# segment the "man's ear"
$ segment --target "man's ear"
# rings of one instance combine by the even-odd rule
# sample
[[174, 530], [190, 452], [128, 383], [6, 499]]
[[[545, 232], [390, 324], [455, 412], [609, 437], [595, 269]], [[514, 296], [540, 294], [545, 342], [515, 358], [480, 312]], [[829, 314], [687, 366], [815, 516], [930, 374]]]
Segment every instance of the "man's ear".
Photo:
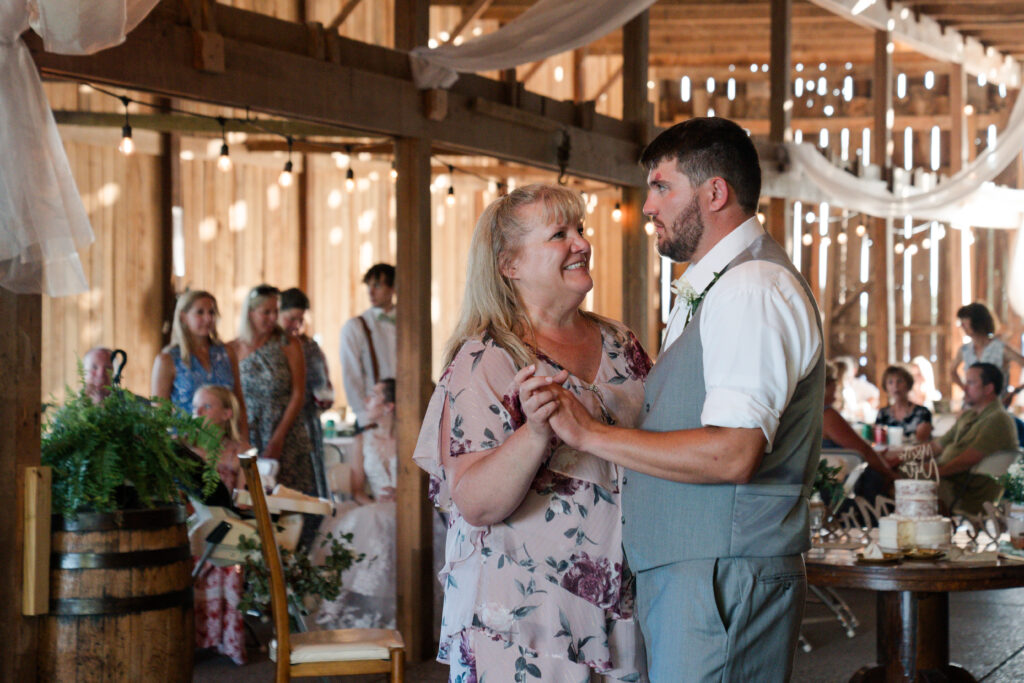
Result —
[[724, 179], [720, 177], [712, 177], [707, 182], [708, 211], [719, 211], [726, 207], [729, 202], [732, 189]]

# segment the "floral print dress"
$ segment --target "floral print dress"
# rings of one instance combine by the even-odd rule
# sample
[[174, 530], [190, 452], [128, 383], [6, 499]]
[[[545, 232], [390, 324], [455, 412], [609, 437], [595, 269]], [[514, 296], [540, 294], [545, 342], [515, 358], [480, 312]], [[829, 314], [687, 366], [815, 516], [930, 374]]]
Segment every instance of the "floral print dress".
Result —
[[[496, 448], [525, 422], [513, 379], [517, 370], [510, 355], [486, 336], [466, 341], [442, 376], [429, 405], [413, 459], [430, 474], [430, 495], [436, 505], [450, 514], [444, 565], [439, 575], [445, 591], [438, 660], [451, 664], [450, 680], [465, 683], [479, 681], [576, 680], [593, 672], [615, 680], [645, 681], [641, 635], [633, 616], [634, 585], [625, 563], [621, 543], [620, 468], [556, 441], [518, 509], [501, 523], [477, 528], [466, 521], [453, 502], [442, 464], [442, 453], [449, 449], [452, 456]], [[565, 384], [591, 413], [609, 424], [631, 427], [637, 425], [643, 402], [643, 382], [652, 363], [632, 333], [618, 324], [601, 320], [602, 360], [593, 385], [571, 375]], [[562, 368], [539, 353], [537, 375], [554, 375]], [[507, 656], [496, 656], [495, 646]]]

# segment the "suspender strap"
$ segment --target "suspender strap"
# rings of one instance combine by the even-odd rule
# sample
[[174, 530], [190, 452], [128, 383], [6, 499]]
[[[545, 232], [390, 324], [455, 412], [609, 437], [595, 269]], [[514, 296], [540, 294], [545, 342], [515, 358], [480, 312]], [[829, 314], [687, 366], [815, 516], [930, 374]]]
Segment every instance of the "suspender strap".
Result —
[[364, 318], [361, 315], [356, 317], [362, 327], [366, 337], [369, 348], [370, 356], [372, 367], [372, 383], [375, 384], [379, 381], [379, 365], [370, 329]]

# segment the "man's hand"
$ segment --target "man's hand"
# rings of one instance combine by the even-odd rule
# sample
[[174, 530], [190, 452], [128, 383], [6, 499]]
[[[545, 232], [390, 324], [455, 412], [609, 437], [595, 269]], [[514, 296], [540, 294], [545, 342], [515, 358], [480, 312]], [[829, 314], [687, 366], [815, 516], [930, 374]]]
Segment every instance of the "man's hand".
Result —
[[572, 393], [560, 386], [552, 386], [547, 390], [553, 393], [558, 407], [556, 411], [551, 417], [549, 422], [556, 435], [566, 443], [577, 450], [585, 450], [584, 443], [586, 439], [595, 428], [600, 427], [601, 423], [594, 419], [583, 405]]

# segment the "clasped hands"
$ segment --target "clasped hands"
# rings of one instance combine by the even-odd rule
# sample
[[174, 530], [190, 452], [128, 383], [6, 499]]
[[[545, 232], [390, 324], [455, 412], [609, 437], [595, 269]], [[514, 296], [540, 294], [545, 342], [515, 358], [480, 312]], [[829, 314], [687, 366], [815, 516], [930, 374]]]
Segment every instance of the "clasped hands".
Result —
[[598, 423], [576, 397], [561, 385], [569, 378], [568, 370], [562, 370], [553, 376], [536, 376], [536, 364], [531, 364], [518, 372], [514, 378], [527, 427], [532, 435], [546, 443], [554, 435], [573, 448], [584, 451], [583, 442], [586, 436]]

